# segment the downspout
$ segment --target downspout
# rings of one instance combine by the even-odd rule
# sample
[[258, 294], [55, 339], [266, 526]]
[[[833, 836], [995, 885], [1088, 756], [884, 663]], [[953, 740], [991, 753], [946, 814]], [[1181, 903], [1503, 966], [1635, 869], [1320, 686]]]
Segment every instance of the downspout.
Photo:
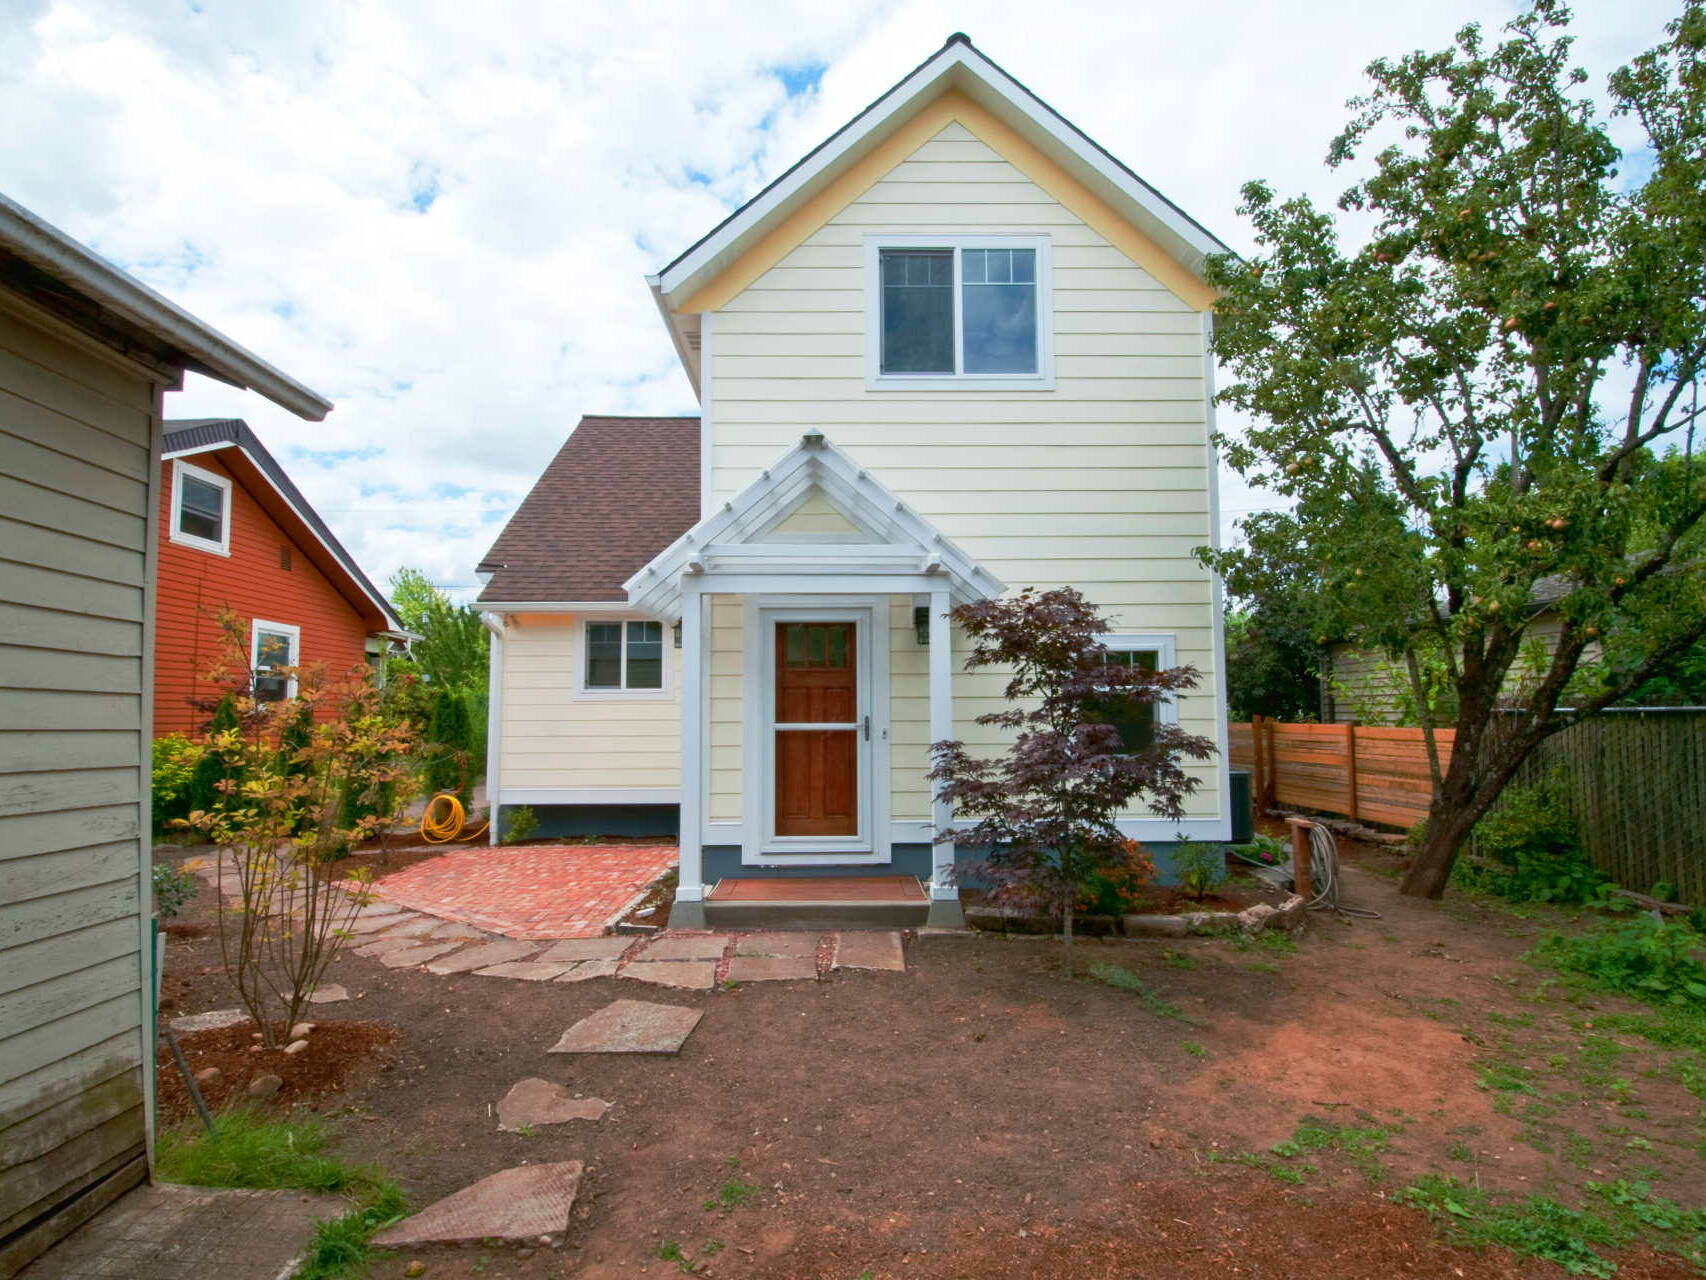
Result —
[[503, 657], [504, 620], [502, 616], [481, 612], [482, 623], [491, 634], [489, 646], [486, 792], [488, 805], [488, 844], [497, 845], [499, 838], [499, 800], [501, 780], [500, 758], [502, 749]]

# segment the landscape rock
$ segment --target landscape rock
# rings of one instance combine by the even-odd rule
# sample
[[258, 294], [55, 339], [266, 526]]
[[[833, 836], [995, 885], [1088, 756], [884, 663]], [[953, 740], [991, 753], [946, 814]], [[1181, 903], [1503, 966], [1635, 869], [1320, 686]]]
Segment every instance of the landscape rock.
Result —
[[260, 1100], [269, 1098], [277, 1094], [283, 1086], [283, 1081], [281, 1077], [275, 1074], [266, 1074], [257, 1077], [250, 1082], [245, 1091], [246, 1095], [250, 1098]]
[[544, 1238], [554, 1240], [566, 1231], [582, 1173], [581, 1161], [519, 1166], [495, 1173], [445, 1198], [375, 1236], [372, 1242], [383, 1249], [429, 1243], [473, 1243], [487, 1240], [528, 1241]]
[[199, 1084], [209, 1084], [220, 1080], [223, 1075], [221, 1069], [215, 1066], [210, 1066], [194, 1072], [194, 1079]]
[[309, 1041], [305, 1038], [298, 1039], [285, 1046], [283, 1051], [286, 1055], [295, 1056], [307, 1050], [309, 1046]]
[[702, 1010], [633, 1000], [618, 1000], [573, 1024], [549, 1053], [677, 1053], [703, 1016]]
[[679, 960], [653, 961], [644, 960], [631, 963], [621, 970], [621, 976], [662, 985], [693, 990], [707, 990], [714, 986], [716, 963], [712, 961]]
[[290, 1027], [289, 1038], [293, 1040], [306, 1038], [312, 1033], [316, 1025], [311, 1022], [299, 1022]]
[[599, 1120], [612, 1104], [596, 1098], [573, 1098], [563, 1086], [538, 1078], [528, 1078], [517, 1083], [496, 1106], [500, 1131], [517, 1132], [523, 1128], [562, 1123], [575, 1120]]
[[309, 1003], [320, 1004], [347, 1001], [350, 997], [346, 988], [339, 984], [323, 984], [315, 989], [308, 997]]
[[1184, 937], [1187, 933], [1186, 921], [1183, 916], [1155, 914], [1130, 914], [1122, 917], [1122, 931], [1128, 937]]
[[426, 1264], [418, 1259], [409, 1261], [402, 1274], [410, 1280], [423, 1276], [427, 1270]]
[[244, 1010], [232, 1008], [173, 1018], [169, 1024], [172, 1031], [180, 1036], [205, 1031], [216, 1030], [251, 1022], [250, 1016]]

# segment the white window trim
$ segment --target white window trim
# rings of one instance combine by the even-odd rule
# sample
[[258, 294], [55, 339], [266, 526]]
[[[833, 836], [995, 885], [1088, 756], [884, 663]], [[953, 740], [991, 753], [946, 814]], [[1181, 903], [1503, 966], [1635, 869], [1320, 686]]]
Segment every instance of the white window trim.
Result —
[[[1176, 666], [1176, 635], [1169, 633], [1114, 633], [1101, 637], [1103, 643], [1110, 651], [1123, 652], [1151, 650], [1157, 652], [1157, 669], [1166, 670]], [[1178, 695], [1169, 692], [1156, 702], [1156, 722], [1160, 724], [1177, 725], [1179, 720]]]
[[[927, 235], [870, 233], [865, 236], [865, 382], [867, 391], [1052, 391], [1055, 387], [1054, 352], [1054, 323], [1051, 238], [1046, 235]], [[1038, 372], [1010, 374], [884, 374], [881, 369], [881, 301], [880, 254], [883, 249], [955, 249], [954, 296], [954, 355], [957, 368], [963, 358], [962, 293], [959, 265], [961, 249], [1026, 248], [1036, 251]]]
[[[259, 638], [262, 630], [289, 636], [291, 641], [291, 661], [284, 665], [294, 668], [301, 665], [301, 628], [296, 625], [278, 623], [256, 618], [252, 620], [250, 659], [251, 680], [260, 673]], [[298, 692], [298, 680], [293, 674], [288, 680], [285, 701], [295, 698]]]
[[[168, 530], [169, 540], [175, 543], [215, 554], [229, 556], [233, 505], [233, 484], [230, 478], [176, 458], [173, 462], [173, 479]], [[179, 528], [182, 503], [182, 481], [186, 474], [220, 489], [223, 495], [221, 526], [222, 540], [216, 541], [181, 532]]]
[[[670, 624], [654, 617], [633, 613], [603, 615], [579, 619], [573, 628], [572, 695], [576, 700], [597, 701], [630, 701], [667, 700], [675, 696], [672, 686], [672, 666], [673, 638]], [[587, 628], [589, 624], [616, 623], [622, 627], [622, 642], [621, 677], [625, 682], [627, 674], [627, 650], [626, 625], [630, 620], [660, 623], [662, 640], [662, 686], [656, 689], [592, 688], [587, 687]]]

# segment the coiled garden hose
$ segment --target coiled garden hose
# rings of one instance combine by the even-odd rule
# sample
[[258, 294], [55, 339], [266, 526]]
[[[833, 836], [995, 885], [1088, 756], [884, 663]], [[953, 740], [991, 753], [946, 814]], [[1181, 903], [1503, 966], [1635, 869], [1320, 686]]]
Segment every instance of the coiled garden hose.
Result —
[[445, 843], [460, 839], [471, 840], [485, 833], [489, 826], [489, 822], [481, 824], [477, 830], [465, 831], [466, 811], [457, 796], [450, 792], [440, 792], [430, 800], [421, 818], [420, 833], [428, 843]]

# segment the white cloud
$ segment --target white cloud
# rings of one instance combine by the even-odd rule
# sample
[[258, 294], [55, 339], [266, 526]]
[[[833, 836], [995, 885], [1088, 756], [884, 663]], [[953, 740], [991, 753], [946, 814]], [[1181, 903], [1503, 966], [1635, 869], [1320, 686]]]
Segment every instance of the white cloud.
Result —
[[[0, 188], [338, 403], [325, 424], [305, 424], [256, 397], [198, 377], [167, 403], [173, 416], [244, 416], [376, 579], [414, 563], [445, 584], [472, 584], [472, 565], [581, 412], [692, 412], [693, 401], [642, 280], [959, 30], [1236, 248], [1245, 242], [1233, 213], [1239, 184], [1253, 176], [1329, 198], [1343, 184], [1320, 161], [1370, 58], [1444, 44], [1463, 21], [1504, 22], [1513, 4], [1456, 0], [1376, 8], [1356, 0], [1326, 0], [1306, 10], [1266, 3], [1029, 5], [941, 0], [826, 6], [805, 0], [607, 5], [519, 0], [484, 6], [449, 0], [307, 0], [267, 5], [238, 0], [0, 0]], [[1597, 74], [1652, 43], [1675, 4], [1582, 5], [1580, 53]], [[1266, 500], [1229, 475], [1221, 490], [1229, 519]]]

